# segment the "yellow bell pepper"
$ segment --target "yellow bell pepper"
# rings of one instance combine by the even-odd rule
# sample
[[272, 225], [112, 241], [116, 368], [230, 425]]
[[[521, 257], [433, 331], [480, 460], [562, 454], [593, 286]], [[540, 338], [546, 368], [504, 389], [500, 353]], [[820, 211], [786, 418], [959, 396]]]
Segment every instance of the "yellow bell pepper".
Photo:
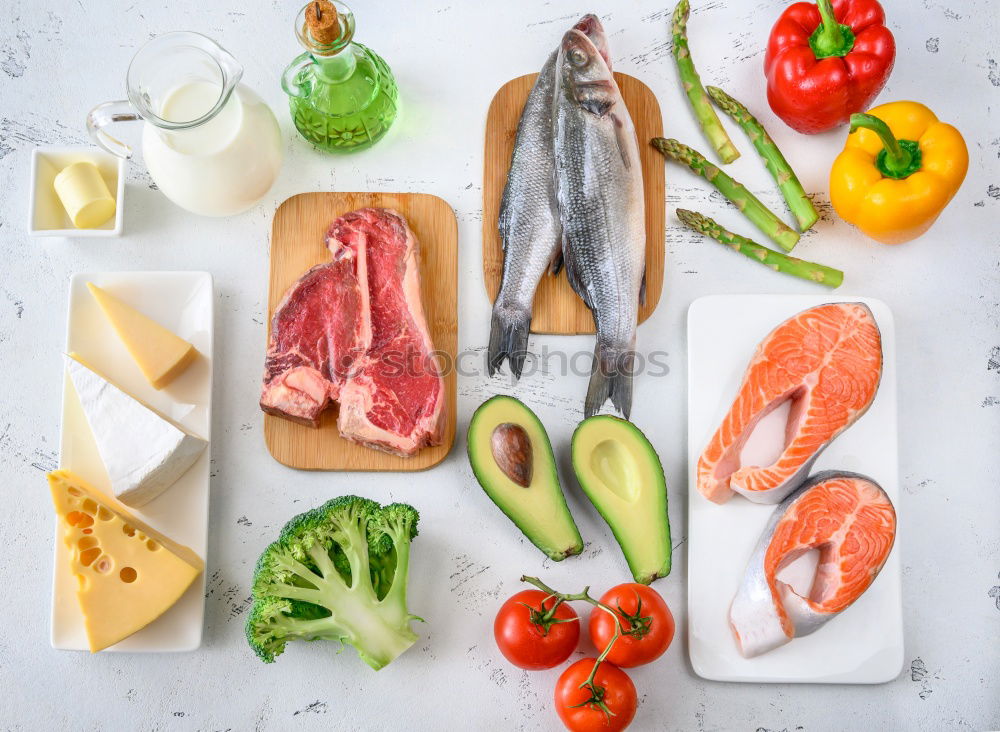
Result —
[[830, 173], [831, 202], [838, 214], [873, 239], [888, 244], [899, 244], [920, 236], [930, 227], [960, 187], [968, 168], [968, 152], [965, 142], [956, 128], [940, 121], [929, 108], [917, 102], [899, 101], [878, 106], [863, 114], [852, 114], [850, 132], [844, 149], [835, 160]]

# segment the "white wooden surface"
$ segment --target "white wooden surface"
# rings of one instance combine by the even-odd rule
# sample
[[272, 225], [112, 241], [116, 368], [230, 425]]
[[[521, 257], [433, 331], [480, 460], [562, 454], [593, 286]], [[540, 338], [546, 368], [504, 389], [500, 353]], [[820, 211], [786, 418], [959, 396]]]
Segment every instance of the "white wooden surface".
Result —
[[[667, 133], [705, 149], [680, 91], [669, 49], [667, 22], [673, 3], [604, 0], [587, 7], [563, 0], [490, 3], [455, 0], [357, 2], [358, 37], [383, 54], [395, 71], [403, 96], [403, 115], [388, 138], [371, 151], [347, 158], [327, 157], [295, 138], [277, 80], [283, 67], [299, 51], [291, 32], [296, 3], [5, 0], [0, 17], [0, 341], [0, 460], [8, 507], [0, 528], [5, 630], [0, 636], [0, 726], [12, 729], [274, 730], [295, 729], [556, 729], [550, 701], [556, 672], [528, 674], [509, 667], [493, 648], [491, 615], [523, 572], [539, 573], [555, 586], [604, 588], [627, 577], [608, 529], [571, 487], [570, 502], [589, 546], [583, 556], [553, 566], [515, 532], [471, 477], [460, 438], [446, 463], [423, 476], [300, 474], [276, 464], [264, 450], [257, 399], [263, 353], [268, 223], [277, 203], [293, 193], [311, 190], [407, 190], [434, 193], [452, 203], [460, 219], [460, 349], [468, 349], [459, 383], [460, 433], [475, 405], [497, 391], [516, 393], [540, 413], [562, 458], [581, 408], [586, 376], [559, 374], [556, 360], [515, 387], [480, 373], [489, 312], [480, 274], [480, 190], [483, 122], [489, 98], [504, 80], [537, 69], [564, 29], [582, 12], [597, 11], [606, 22], [617, 69], [641, 77], [661, 99]], [[705, 81], [726, 87], [759, 114], [820, 204], [823, 219], [796, 252], [847, 271], [843, 294], [882, 297], [897, 316], [906, 665], [899, 679], [881, 687], [767, 686], [709, 683], [692, 675], [682, 633], [662, 661], [633, 673], [642, 700], [634, 729], [997, 729], [1000, 725], [996, 640], [1000, 629], [1000, 538], [997, 484], [1000, 448], [1000, 231], [999, 16], [990, 0], [886, 0], [898, 47], [896, 68], [880, 100], [913, 98], [927, 103], [966, 135], [973, 161], [965, 185], [929, 235], [894, 249], [868, 242], [831, 215], [825, 176], [846, 132], [804, 138], [788, 130], [766, 109], [761, 68], [766, 34], [784, 3], [777, 0], [696, 0], [690, 28], [693, 51]], [[75, 270], [208, 269], [216, 279], [217, 352], [211, 523], [205, 643], [199, 652], [180, 655], [87, 655], [54, 651], [47, 645], [52, 513], [42, 473], [56, 464], [66, 283]], [[286, 166], [270, 195], [249, 213], [223, 221], [191, 217], [154, 191], [140, 164], [130, 167], [123, 239], [36, 240], [26, 236], [28, 166], [34, 145], [84, 143], [83, 118], [93, 104], [123, 96], [125, 70], [136, 46], [154, 34], [177, 29], [198, 30], [218, 40], [246, 65], [245, 80], [274, 106], [287, 141]], [[261, 665], [248, 651], [241, 632], [255, 556], [288, 517], [327, 498], [348, 491], [416, 504], [424, 516], [411, 567], [411, 609], [426, 618], [417, 647], [376, 675], [347, 651], [316, 644], [293, 647], [272, 666]], [[715, 292], [815, 293], [815, 288], [768, 272], [680, 228], [671, 212], [679, 204], [713, 213], [723, 224], [753, 233], [740, 216], [694, 177], [671, 166], [667, 183], [669, 218], [665, 289], [658, 311], [639, 329], [639, 349], [662, 352], [670, 373], [638, 378], [634, 419], [657, 447], [667, 470], [676, 545], [674, 574], [656, 584], [685, 626], [685, 316], [694, 297]], [[730, 169], [775, 210], [783, 204], [743, 135], [731, 130], [743, 157]], [[588, 352], [592, 339], [537, 337], [532, 350]]]

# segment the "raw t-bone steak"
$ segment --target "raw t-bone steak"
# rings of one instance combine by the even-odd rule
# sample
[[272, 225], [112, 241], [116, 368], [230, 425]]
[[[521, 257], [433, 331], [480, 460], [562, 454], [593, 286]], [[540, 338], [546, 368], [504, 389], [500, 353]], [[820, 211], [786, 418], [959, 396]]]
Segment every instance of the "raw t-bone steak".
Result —
[[273, 315], [260, 406], [266, 412], [316, 427], [330, 400], [339, 402], [338, 427], [343, 438], [407, 457], [425, 446], [440, 444], [444, 422], [444, 388], [421, 304], [417, 241], [403, 218], [392, 210], [368, 208], [349, 213], [333, 222], [326, 237], [333, 261], [314, 267], [289, 289]]
[[439, 444], [444, 420], [444, 384], [434, 357], [434, 347], [430, 337], [421, 302], [417, 241], [403, 218], [394, 212], [384, 209], [363, 209], [338, 218], [332, 225], [328, 235], [328, 247], [335, 253], [342, 248], [365, 252], [365, 267], [368, 285], [366, 308], [370, 336], [366, 352], [353, 363], [352, 373], [340, 391], [338, 428], [344, 438], [403, 455], [411, 455], [424, 446]]

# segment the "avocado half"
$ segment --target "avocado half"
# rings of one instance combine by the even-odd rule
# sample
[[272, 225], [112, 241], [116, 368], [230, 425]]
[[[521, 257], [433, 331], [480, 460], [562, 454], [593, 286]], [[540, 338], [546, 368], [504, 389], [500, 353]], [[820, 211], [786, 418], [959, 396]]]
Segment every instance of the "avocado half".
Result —
[[572, 437], [572, 463], [580, 486], [611, 528], [624, 554], [635, 581], [645, 585], [670, 573], [672, 552], [666, 486], [662, 466], [654, 449], [643, 433], [629, 421], [606, 415], [599, 415], [587, 419], [579, 424]]
[[[518, 399], [500, 395], [487, 400], [474, 412], [469, 425], [467, 441], [469, 460], [476, 478], [492, 501], [505, 513], [533, 544], [554, 561], [582, 552], [583, 541], [566, 503], [559, 481], [556, 465], [548, 435], [535, 414]], [[498, 442], [514, 448], [498, 452], [495, 446]]]

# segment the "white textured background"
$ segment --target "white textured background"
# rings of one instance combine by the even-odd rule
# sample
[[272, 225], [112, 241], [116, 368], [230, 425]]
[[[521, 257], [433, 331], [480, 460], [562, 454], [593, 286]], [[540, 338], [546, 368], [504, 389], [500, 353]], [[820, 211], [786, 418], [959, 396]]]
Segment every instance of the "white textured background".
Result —
[[[4, 629], [0, 636], [0, 727], [15, 729], [556, 729], [550, 699], [557, 672], [528, 674], [503, 663], [491, 640], [491, 618], [522, 572], [539, 573], [558, 588], [605, 587], [628, 578], [618, 548], [564, 471], [572, 507], [589, 546], [583, 556], [555, 565], [544, 561], [487, 500], [466, 465], [462, 435], [472, 408], [509, 383], [472, 374], [459, 382], [459, 438], [448, 461], [433, 472], [415, 475], [306, 474], [281, 467], [264, 450], [257, 400], [263, 350], [269, 221], [277, 203], [293, 193], [314, 190], [387, 190], [432, 192], [452, 203], [460, 222], [460, 348], [483, 349], [490, 314], [480, 271], [482, 136], [488, 100], [506, 79], [535, 70], [576, 16], [594, 9], [607, 25], [616, 68], [645, 80], [661, 101], [667, 134], [706, 149], [681, 94], [668, 45], [668, 3], [605, 0], [588, 7], [565, 1], [357, 1], [358, 38], [382, 53], [396, 73], [405, 109], [390, 136], [373, 150], [350, 158], [327, 157], [294, 137], [278, 77], [298, 48], [291, 31], [296, 2], [39, 0], [2, 0], [0, 12], [0, 358], [0, 465], [8, 508], [0, 526]], [[671, 212], [679, 204], [703, 210], [740, 231], [755, 231], [688, 172], [668, 167], [667, 279], [658, 311], [639, 331], [639, 349], [667, 351], [669, 376], [638, 379], [633, 418], [660, 451], [669, 483], [675, 544], [674, 573], [656, 584], [677, 615], [679, 636], [663, 661], [633, 673], [641, 698], [635, 729], [980, 729], [1000, 727], [997, 639], [1000, 634], [1000, 529], [997, 486], [1000, 445], [1000, 164], [1000, 63], [998, 10], [991, 0], [886, 0], [898, 47], [895, 71], [878, 101], [910, 98], [925, 102], [965, 134], [973, 161], [965, 185], [928, 236], [895, 249], [868, 242], [830, 214], [826, 175], [846, 131], [806, 139], [788, 130], [766, 108], [761, 67], [767, 32], [785, 3], [775, 0], [695, 0], [689, 34], [703, 80], [724, 86], [759, 114], [819, 202], [824, 217], [795, 253], [846, 270], [843, 293], [881, 297], [894, 309], [898, 330], [906, 664], [894, 683], [873, 687], [727, 685], [700, 681], [688, 667], [685, 644], [685, 312], [694, 297], [717, 292], [815, 292], [815, 287], [769, 273], [680, 228]], [[47, 644], [53, 519], [42, 472], [56, 466], [67, 282], [74, 270], [206, 269], [215, 275], [217, 358], [207, 622], [203, 649], [185, 655], [88, 655], [53, 651]], [[129, 171], [125, 238], [35, 241], [26, 235], [29, 159], [34, 145], [85, 143], [84, 118], [91, 105], [124, 96], [124, 72], [137, 46], [156, 33], [180, 29], [197, 30], [218, 40], [246, 65], [245, 81], [274, 106], [286, 137], [286, 164], [273, 191], [248, 214], [221, 221], [191, 217], [154, 191], [140, 163]], [[294, 646], [271, 667], [251, 656], [242, 635], [250, 572], [259, 551], [291, 515], [344, 491], [415, 503], [423, 517], [411, 568], [411, 609], [426, 618], [417, 647], [375, 675], [349, 650], [338, 656], [325, 644]], [[538, 411], [562, 457], [580, 411], [587, 378], [537, 372], [512, 390]], [[784, 206], [744, 135], [729, 126], [743, 157], [730, 168], [769, 205], [784, 215]], [[531, 347], [590, 351], [592, 339], [538, 337]]]

